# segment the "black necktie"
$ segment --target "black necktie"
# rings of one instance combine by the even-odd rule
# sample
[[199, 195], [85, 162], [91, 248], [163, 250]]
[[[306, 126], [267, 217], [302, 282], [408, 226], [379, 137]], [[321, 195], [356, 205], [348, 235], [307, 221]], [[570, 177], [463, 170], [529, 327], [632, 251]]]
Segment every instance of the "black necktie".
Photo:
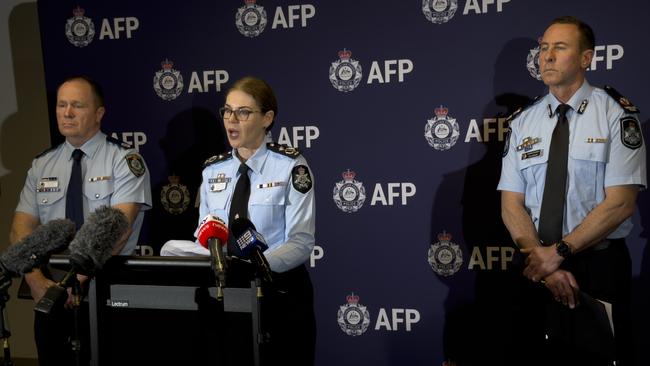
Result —
[[81, 160], [84, 154], [82, 150], [78, 149], [75, 149], [72, 154], [73, 162], [70, 178], [66, 195], [66, 217], [74, 222], [75, 222], [77, 230], [80, 228], [84, 221], [83, 210], [82, 175]]
[[[231, 203], [229, 215], [229, 226], [233, 223], [236, 218], [248, 218], [248, 202], [250, 194], [250, 179], [248, 175], [248, 171], [250, 168], [243, 162], [238, 169], [240, 176], [235, 187]], [[230, 235], [230, 239], [228, 243], [228, 251], [231, 255], [237, 252], [234, 246], [235, 244], [235, 239], [233, 235]]]
[[552, 135], [545, 181], [543, 198], [541, 206], [539, 229], [538, 231], [540, 239], [544, 245], [551, 245], [561, 240], [563, 232], [563, 226], [564, 210], [566, 194], [566, 188], [569, 141], [569, 124], [566, 115], [567, 111], [572, 108], [566, 104], [562, 104], [557, 107], [558, 120]]

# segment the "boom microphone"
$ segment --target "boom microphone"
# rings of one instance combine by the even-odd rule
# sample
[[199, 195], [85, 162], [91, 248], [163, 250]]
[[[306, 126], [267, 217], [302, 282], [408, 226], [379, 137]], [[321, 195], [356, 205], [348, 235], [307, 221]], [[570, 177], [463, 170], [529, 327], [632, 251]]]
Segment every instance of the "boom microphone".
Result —
[[75, 234], [75, 224], [71, 221], [67, 219], [57, 219], [38, 226], [32, 232], [17, 243], [9, 247], [0, 257], [0, 264], [2, 272], [16, 277], [30, 272], [35, 268], [40, 266], [48, 262], [50, 254], [59, 252], [66, 248]]
[[200, 244], [204, 247], [210, 249], [211, 265], [217, 279], [217, 285], [221, 290], [225, 285], [225, 281], [226, 263], [223, 252], [223, 245], [228, 241], [229, 233], [224, 221], [218, 217], [213, 215], [207, 215], [201, 222], [197, 237]]
[[263, 253], [268, 247], [263, 237], [256, 229], [254, 225], [250, 220], [242, 217], [235, 219], [231, 225], [231, 231], [235, 238], [236, 247], [239, 251], [240, 256], [245, 259], [249, 258], [255, 263], [258, 270], [258, 275], [264, 280], [268, 282], [272, 282], [272, 279], [270, 266], [266, 258]]
[[62, 251], [68, 244], [74, 235], [76, 226], [72, 221], [65, 219], [57, 219], [38, 226], [32, 232], [17, 243], [9, 247], [0, 257], [0, 292], [6, 290], [11, 284], [11, 277], [16, 277], [31, 272], [34, 268], [39, 267], [48, 262], [50, 254]]
[[102, 206], [88, 216], [69, 246], [70, 255], [69, 260], [72, 268], [57, 285], [51, 286], [35, 306], [35, 311], [49, 314], [54, 306], [67, 292], [65, 288], [71, 285], [77, 274], [92, 276], [97, 270], [101, 269], [106, 261], [111, 257], [113, 247], [117, 242], [128, 230], [128, 220], [121, 210], [108, 206]]

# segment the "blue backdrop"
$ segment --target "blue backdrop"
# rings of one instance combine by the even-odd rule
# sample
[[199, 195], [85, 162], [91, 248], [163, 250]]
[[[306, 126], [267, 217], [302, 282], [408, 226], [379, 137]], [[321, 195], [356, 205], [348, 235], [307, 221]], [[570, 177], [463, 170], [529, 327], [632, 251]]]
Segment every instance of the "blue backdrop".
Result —
[[[533, 96], [545, 93], [544, 85], [535, 78], [537, 40], [553, 17], [574, 14], [592, 25], [597, 35], [596, 57], [587, 76], [592, 85], [611, 84], [645, 112], [650, 108], [650, 74], [647, 67], [650, 4], [639, 1], [582, 0], [578, 1], [471, 0], [351, 1], [235, 1], [165, 0], [156, 2], [39, 0], [38, 4], [49, 103], [53, 113], [56, 87], [67, 75], [86, 73], [105, 87], [107, 108], [102, 130], [135, 145], [145, 158], [151, 173], [154, 202], [141, 236], [140, 255], [155, 255], [167, 239], [191, 239], [197, 222], [196, 202], [202, 163], [208, 157], [229, 149], [217, 110], [224, 102], [224, 92], [236, 79], [249, 74], [264, 78], [273, 86], [279, 101], [279, 114], [273, 133], [274, 140], [300, 148], [314, 170], [317, 199], [317, 246], [309, 263], [315, 290], [318, 331], [317, 364], [434, 365], [505, 353], [516, 335], [508, 331], [521, 320], [514, 305], [523, 279], [513, 261], [514, 249], [500, 219], [497, 186], [504, 135], [504, 117]], [[648, 348], [648, 318], [650, 271], [647, 247], [648, 193], [642, 192], [628, 244], [633, 257], [635, 309], [638, 349]], [[53, 143], [60, 142], [52, 113]], [[639, 364], [649, 364], [649, 356], [640, 354]]]

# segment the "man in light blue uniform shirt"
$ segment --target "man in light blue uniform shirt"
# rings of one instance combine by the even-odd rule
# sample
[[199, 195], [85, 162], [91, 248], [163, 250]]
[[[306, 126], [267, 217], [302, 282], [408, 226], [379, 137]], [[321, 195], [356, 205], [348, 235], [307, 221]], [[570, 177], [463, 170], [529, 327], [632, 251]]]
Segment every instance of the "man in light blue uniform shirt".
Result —
[[[71, 77], [61, 84], [57, 91], [56, 115], [59, 132], [66, 138], [65, 142], [44, 152], [35, 158], [28, 173], [12, 223], [10, 241], [13, 245], [32, 232], [37, 226], [54, 219], [66, 218], [71, 213], [66, 213], [66, 197], [71, 186], [70, 180], [73, 169], [73, 151], [82, 150], [81, 161], [80, 187], [83, 215], [82, 219], [102, 205], [109, 205], [121, 210], [128, 219], [129, 233], [114, 245], [113, 254], [132, 254], [137, 242], [145, 211], [151, 207], [151, 197], [149, 175], [144, 161], [136, 151], [101, 132], [100, 127], [105, 110], [103, 94], [99, 85], [86, 76]], [[69, 341], [74, 331], [72, 311], [55, 308], [51, 314], [36, 313], [35, 326], [35, 335], [40, 365], [72, 363], [76, 360]], [[29, 288], [36, 304], [55, 282], [38, 268], [24, 276]], [[89, 347], [86, 334], [82, 336], [82, 361], [87, 362]], [[86, 281], [85, 276], [77, 275], [80, 281]], [[87, 318], [80, 321], [87, 328]], [[69, 297], [66, 308], [70, 307], [72, 301]]]
[[[510, 124], [511, 132], [504, 153], [501, 178], [498, 187], [502, 192], [502, 217], [515, 243], [527, 257], [524, 275], [534, 282], [540, 282], [549, 290], [543, 294], [551, 300], [566, 306], [559, 309], [573, 309], [578, 305], [579, 291], [613, 304], [616, 352], [614, 360], [580, 348], [580, 337], [586, 329], [571, 329], [571, 325], [565, 324], [571, 335], [564, 334], [558, 339], [550, 337], [549, 345], [543, 343], [553, 319], [540, 332], [538, 355], [531, 355], [527, 362], [559, 365], [570, 364], [609, 365], [616, 359], [621, 366], [629, 363], [631, 341], [629, 318], [631, 275], [630, 257], [624, 239], [632, 229], [631, 219], [638, 191], [646, 187], [646, 154], [636, 108], [612, 88], [599, 89], [591, 86], [585, 78], [585, 72], [592, 60], [595, 42], [593, 32], [589, 26], [574, 17], [562, 17], [554, 20], [545, 32], [540, 42], [540, 71], [544, 82], [549, 88], [549, 94], [514, 114]], [[567, 117], [569, 129], [566, 189], [561, 238], [557, 242], [541, 243], [540, 219], [545, 186], [552, 184], [546, 181], [552, 137], [558, 121], [558, 108], [561, 104], [568, 105]], [[531, 320], [546, 315], [538, 308], [530, 310]], [[559, 188], [555, 194], [563, 195]], [[567, 316], [574, 314], [567, 310]]]
[[[285, 272], [307, 261], [314, 247], [315, 219], [313, 177], [309, 172], [306, 160], [293, 149], [273, 144], [262, 144], [246, 162], [250, 170], [251, 190], [248, 209], [250, 219], [266, 240], [269, 247], [264, 253], [273, 272]], [[202, 198], [200, 208], [200, 219], [210, 214], [220, 217], [228, 224], [228, 219], [232, 195], [239, 176], [238, 169], [241, 163], [238, 158], [233, 158], [232, 152], [215, 158], [203, 171], [203, 182], [200, 193]], [[296, 169], [296, 177], [291, 176], [294, 169], [301, 166], [306, 168], [303, 172], [304, 188], [293, 180], [302, 178]]]

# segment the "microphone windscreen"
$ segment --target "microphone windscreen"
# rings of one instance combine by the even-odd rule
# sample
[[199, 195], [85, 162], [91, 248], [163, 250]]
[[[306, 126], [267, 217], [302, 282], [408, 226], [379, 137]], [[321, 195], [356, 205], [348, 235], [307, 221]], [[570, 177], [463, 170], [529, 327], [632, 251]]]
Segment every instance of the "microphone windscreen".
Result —
[[97, 269], [101, 269], [105, 262], [111, 257], [113, 248], [116, 243], [128, 230], [128, 221], [124, 213], [120, 210], [116, 208], [108, 206], [101, 206], [87, 217], [69, 246], [71, 261], [74, 268], [84, 272], [91, 272]]
[[75, 233], [75, 223], [67, 219], [56, 219], [36, 227], [32, 232], [17, 243], [8, 248], [0, 257], [0, 261], [5, 265], [5, 268], [16, 275], [21, 275], [30, 272], [33, 268], [38, 267], [48, 262], [50, 254], [62, 251], [68, 246]]
[[255, 226], [254, 225], [249, 219], [240, 217], [240, 218], [235, 219], [231, 224], [230, 222], [230, 230], [232, 234], [236, 238], [240, 237], [245, 231], [250, 229], [255, 230], [256, 230]]
[[213, 238], [219, 239], [223, 243], [227, 242], [229, 236], [229, 232], [225, 224], [225, 222], [218, 217], [213, 215], [208, 215], [203, 219], [201, 220], [199, 230], [197, 234], [197, 238], [199, 242], [203, 247], [208, 248], [208, 239]]

